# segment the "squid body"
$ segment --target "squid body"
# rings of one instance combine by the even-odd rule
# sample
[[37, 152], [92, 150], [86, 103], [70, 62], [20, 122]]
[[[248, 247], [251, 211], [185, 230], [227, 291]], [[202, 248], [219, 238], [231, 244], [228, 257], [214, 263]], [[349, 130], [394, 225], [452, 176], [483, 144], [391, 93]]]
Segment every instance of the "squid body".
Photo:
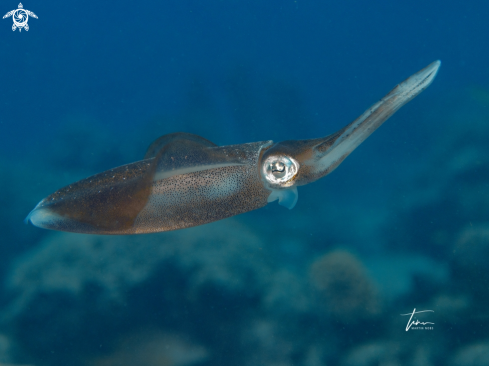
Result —
[[435, 61], [397, 86], [381, 100], [372, 106], [357, 119], [339, 131], [323, 138], [279, 142], [265, 141], [237, 145], [219, 146], [201, 137], [186, 133], [176, 133], [163, 136], [151, 144], [143, 160], [106, 171], [67, 186], [46, 197], [31, 212], [25, 220], [40, 228], [90, 234], [138, 234], [174, 230], [205, 224], [260, 208], [275, 200], [289, 209], [293, 208], [298, 198], [297, 187], [313, 182], [333, 171], [350, 153], [395, 112], [429, 86], [435, 77], [440, 66], [440, 61]]

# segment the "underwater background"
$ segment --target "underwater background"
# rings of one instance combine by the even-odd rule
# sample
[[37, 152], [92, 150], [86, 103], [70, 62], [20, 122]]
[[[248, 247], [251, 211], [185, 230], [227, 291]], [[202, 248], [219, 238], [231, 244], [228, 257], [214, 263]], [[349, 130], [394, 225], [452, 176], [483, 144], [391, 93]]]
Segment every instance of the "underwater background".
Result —
[[[258, 366], [489, 365], [489, 48], [488, 1], [330, 1], [184, 0], [157, 2], [60, 1], [22, 3], [39, 18], [29, 18], [29, 31], [12, 31], [12, 17], [0, 21], [0, 365], [188, 366], [227, 365]], [[439, 58], [443, 64], [431, 87], [403, 108], [350, 155], [333, 174], [299, 189], [299, 201], [292, 211], [273, 203], [259, 210], [195, 228], [150, 235], [130, 236], [94, 236], [45, 231], [22, 222], [32, 208], [44, 197], [67, 184], [108, 169], [141, 159], [150, 143], [161, 135], [179, 131], [196, 133], [222, 146], [257, 141], [315, 138], [331, 134], [356, 118], [404, 79]], [[427, 329], [406, 328], [413, 309], [433, 311], [416, 315], [420, 322], [435, 323]], [[17, 8], [17, 2], [2, 1], [3, 14]]]

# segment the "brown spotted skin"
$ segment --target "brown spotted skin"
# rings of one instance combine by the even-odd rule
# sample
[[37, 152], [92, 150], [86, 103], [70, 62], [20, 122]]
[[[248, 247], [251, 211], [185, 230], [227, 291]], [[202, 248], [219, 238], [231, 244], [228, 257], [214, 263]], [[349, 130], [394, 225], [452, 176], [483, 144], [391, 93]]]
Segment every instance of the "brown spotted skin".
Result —
[[261, 142], [215, 148], [210, 156], [214, 157], [213, 162], [221, 160], [217, 156], [227, 157], [224, 161], [231, 160], [239, 164], [173, 176], [163, 179], [154, 181], [148, 203], [135, 220], [134, 227], [136, 233], [145, 233], [174, 230], [205, 224], [260, 208], [266, 205], [270, 190], [265, 188], [260, 175], [258, 164], [262, 149], [270, 145], [271, 141]]
[[61, 218], [50, 223], [49, 229], [73, 232], [96, 234], [129, 234], [134, 233], [133, 225], [136, 217], [146, 204], [150, 193], [154, 171], [152, 163], [153, 159], [148, 159], [109, 170], [64, 187], [46, 198], [35, 208], [39, 210], [47, 209]]
[[[112, 234], [116, 235], [149, 233], [180, 229], [212, 222], [265, 206], [270, 192], [263, 185], [258, 167], [259, 158], [262, 150], [270, 145], [271, 141], [221, 147], [208, 147], [191, 140], [179, 140], [167, 143], [155, 157], [116, 168], [90, 177], [63, 188], [46, 198], [33, 210], [34, 215], [43, 211], [48, 218], [34, 224], [47, 229], [92, 234]], [[180, 169], [184, 169], [185, 174], [178, 174]], [[157, 179], [163, 174], [163, 179]]]

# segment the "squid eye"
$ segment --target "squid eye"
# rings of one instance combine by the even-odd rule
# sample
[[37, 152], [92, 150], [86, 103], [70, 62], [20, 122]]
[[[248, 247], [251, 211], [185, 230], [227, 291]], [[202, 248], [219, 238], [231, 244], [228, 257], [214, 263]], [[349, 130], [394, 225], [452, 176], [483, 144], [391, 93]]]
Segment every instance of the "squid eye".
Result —
[[275, 161], [277, 162], [272, 162], [271, 165], [272, 174], [277, 177], [282, 177], [286, 172], [286, 168], [284, 163], [279, 161]]
[[268, 182], [275, 185], [279, 185], [284, 187], [291, 186], [291, 179], [297, 174], [299, 165], [296, 160], [290, 157], [286, 156], [271, 156], [266, 159], [263, 166], [263, 173], [265, 177]]

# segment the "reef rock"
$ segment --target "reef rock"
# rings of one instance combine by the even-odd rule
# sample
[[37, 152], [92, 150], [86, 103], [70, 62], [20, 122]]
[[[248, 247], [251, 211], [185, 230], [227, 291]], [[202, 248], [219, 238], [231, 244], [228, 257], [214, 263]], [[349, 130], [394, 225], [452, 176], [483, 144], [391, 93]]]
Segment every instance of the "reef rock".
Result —
[[320, 295], [326, 311], [334, 318], [342, 322], [353, 322], [371, 317], [380, 313], [380, 301], [376, 287], [371, 279], [362, 263], [353, 255], [343, 250], [339, 250], [324, 255], [318, 259], [311, 265], [310, 274], [313, 283]]
[[[13, 298], [3, 315], [3, 319], [24, 352], [36, 359], [42, 357], [47, 364], [75, 364], [80, 355], [97, 357], [101, 350], [106, 351], [118, 334], [131, 332], [150, 325], [165, 332], [174, 331], [205, 341], [218, 347], [234, 337], [237, 319], [246, 318], [244, 314], [254, 311], [260, 304], [259, 300], [268, 284], [271, 271], [261, 239], [235, 219], [228, 220], [185, 230], [152, 235], [115, 237], [54, 233], [45, 238], [36, 248], [19, 259], [10, 274], [7, 283]], [[215, 333], [216, 326], [221, 330]]]

